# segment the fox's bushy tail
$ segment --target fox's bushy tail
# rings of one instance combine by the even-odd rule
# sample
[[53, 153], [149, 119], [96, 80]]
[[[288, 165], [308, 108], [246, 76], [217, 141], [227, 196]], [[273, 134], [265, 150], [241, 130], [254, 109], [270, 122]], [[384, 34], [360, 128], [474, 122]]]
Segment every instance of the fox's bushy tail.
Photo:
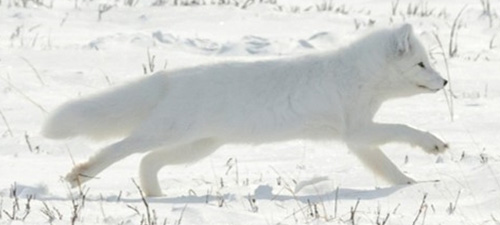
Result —
[[42, 135], [48, 138], [55, 139], [64, 139], [79, 136], [85, 136], [96, 140], [100, 140], [128, 135], [150, 112], [158, 103], [165, 93], [167, 76], [165, 72], [159, 72], [148, 77], [117, 88], [81, 99], [65, 103], [48, 116], [42, 128]]

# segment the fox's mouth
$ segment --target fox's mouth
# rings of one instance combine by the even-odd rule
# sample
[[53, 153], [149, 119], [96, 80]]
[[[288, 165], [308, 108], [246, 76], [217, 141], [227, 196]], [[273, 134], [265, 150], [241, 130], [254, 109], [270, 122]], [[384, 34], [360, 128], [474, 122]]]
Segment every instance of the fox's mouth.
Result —
[[432, 92], [436, 92], [440, 90], [440, 88], [434, 89], [428, 87], [424, 85], [417, 84], [417, 86], [418, 88], [427, 90]]

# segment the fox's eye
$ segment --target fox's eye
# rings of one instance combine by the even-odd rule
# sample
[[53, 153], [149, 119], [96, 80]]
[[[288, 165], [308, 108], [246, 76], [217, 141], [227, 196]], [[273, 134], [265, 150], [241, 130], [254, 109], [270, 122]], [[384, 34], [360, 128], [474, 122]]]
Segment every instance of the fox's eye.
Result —
[[419, 62], [417, 65], [421, 67], [421, 68], [425, 68], [425, 66], [423, 62]]

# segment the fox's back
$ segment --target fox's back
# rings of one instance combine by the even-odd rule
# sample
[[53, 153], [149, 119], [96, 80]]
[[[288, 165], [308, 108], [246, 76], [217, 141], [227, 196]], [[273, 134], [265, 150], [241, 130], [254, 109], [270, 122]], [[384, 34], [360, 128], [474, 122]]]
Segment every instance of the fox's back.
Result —
[[305, 123], [314, 123], [318, 120], [326, 120], [325, 116], [335, 123], [341, 116], [340, 104], [336, 101], [335, 90], [326, 90], [328, 74], [325, 67], [325, 61], [318, 56], [313, 57], [299, 57], [251, 62], [229, 62], [220, 64], [197, 66], [197, 67], [167, 72], [168, 77], [166, 86], [165, 97], [158, 105], [154, 116], [160, 117], [162, 122], [167, 123], [184, 118], [186, 124], [195, 124], [201, 127], [208, 127], [212, 131], [230, 132], [235, 127], [247, 131], [280, 129], [293, 131], [294, 129], [283, 129], [283, 126], [298, 126], [303, 127]]

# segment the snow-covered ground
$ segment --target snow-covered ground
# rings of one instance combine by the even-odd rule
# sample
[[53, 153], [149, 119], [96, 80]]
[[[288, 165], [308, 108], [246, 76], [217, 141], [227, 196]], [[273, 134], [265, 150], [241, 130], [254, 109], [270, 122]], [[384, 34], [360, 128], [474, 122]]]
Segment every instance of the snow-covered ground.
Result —
[[[25, 9], [21, 0], [2, 0], [0, 7], [0, 224], [332, 224], [461, 224], [500, 225], [500, 5], [498, 0], [389, 1], [359, 0], [328, 1], [298, 0], [258, 1], [243, 8], [244, 2], [204, 0], [208, 5], [173, 6], [173, 0], [162, 6], [151, 6], [156, 0], [136, 0], [133, 6], [126, 6], [124, 1], [55, 1], [31, 0]], [[150, 64], [154, 64], [154, 71], [238, 58], [242, 60], [300, 54], [337, 48], [371, 30], [403, 22], [411, 23], [430, 51], [435, 65], [451, 82], [447, 91], [448, 100], [443, 92], [392, 101], [385, 104], [377, 116], [378, 121], [406, 123], [437, 134], [451, 144], [451, 150], [439, 157], [427, 155], [422, 151], [405, 145], [389, 144], [383, 149], [398, 166], [421, 183], [410, 186], [389, 186], [378, 180], [353, 157], [342, 143], [314, 143], [302, 140], [259, 146], [233, 145], [224, 147], [209, 157], [193, 164], [168, 167], [161, 171], [160, 178], [165, 197], [147, 199], [147, 209], [135, 184], [139, 156], [133, 156], [112, 166], [79, 190], [71, 190], [60, 178], [71, 169], [73, 161], [82, 161], [106, 143], [95, 143], [82, 139], [57, 142], [44, 139], [39, 134], [40, 125], [48, 112], [63, 102], [144, 76], [144, 67], [150, 72]], [[456, 27], [456, 56], [449, 56], [450, 32]], [[99, 7], [112, 6], [98, 21]], [[440, 39], [443, 49], [439, 47], [435, 34]], [[211, 3], [230, 2], [229, 6]], [[490, 3], [489, 11], [483, 4]]]

